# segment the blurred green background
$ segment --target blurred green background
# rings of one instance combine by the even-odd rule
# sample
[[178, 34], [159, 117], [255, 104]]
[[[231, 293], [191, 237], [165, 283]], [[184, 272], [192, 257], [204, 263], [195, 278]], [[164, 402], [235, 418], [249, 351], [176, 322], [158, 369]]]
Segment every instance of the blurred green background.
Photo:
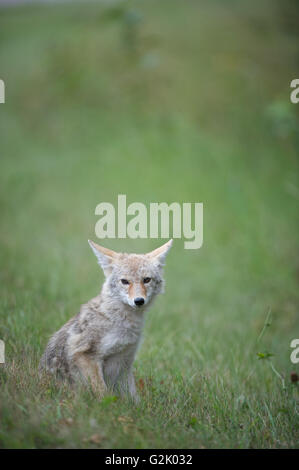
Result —
[[[293, 1], [152, 0], [148, 1], [92, 2], [0, 7], [0, 77], [6, 84], [6, 103], [0, 106], [0, 186], [1, 228], [0, 337], [6, 342], [6, 365], [0, 369], [0, 447], [294, 447], [298, 446], [298, 387], [290, 381], [290, 372], [299, 370], [290, 361], [290, 342], [299, 335], [298, 306], [298, 201], [299, 106], [290, 102], [290, 81], [298, 76], [299, 57], [298, 4]], [[50, 335], [79, 310], [79, 305], [98, 293], [103, 276], [87, 243], [88, 237], [116, 250], [143, 252], [154, 248], [166, 240], [98, 240], [94, 234], [96, 205], [102, 201], [116, 203], [118, 194], [126, 194], [128, 202], [204, 202], [204, 244], [200, 250], [183, 250], [183, 240], [175, 240], [165, 268], [166, 292], [148, 314], [144, 342], [136, 360], [136, 374], [143, 400], [139, 408], [112, 398], [100, 406], [91, 396], [61, 389], [55, 384], [40, 384], [36, 376], [36, 365]], [[267, 316], [267, 323], [262, 337], [258, 340]]]

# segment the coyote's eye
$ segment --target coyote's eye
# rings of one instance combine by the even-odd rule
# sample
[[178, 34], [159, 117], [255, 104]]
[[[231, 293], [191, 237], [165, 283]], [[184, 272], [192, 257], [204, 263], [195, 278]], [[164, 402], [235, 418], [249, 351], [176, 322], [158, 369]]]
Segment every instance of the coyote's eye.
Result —
[[125, 279], [121, 279], [122, 284], [127, 285], [129, 284], [129, 281]]
[[151, 280], [151, 278], [149, 277], [147, 277], [143, 279], [144, 284], [149, 283]]

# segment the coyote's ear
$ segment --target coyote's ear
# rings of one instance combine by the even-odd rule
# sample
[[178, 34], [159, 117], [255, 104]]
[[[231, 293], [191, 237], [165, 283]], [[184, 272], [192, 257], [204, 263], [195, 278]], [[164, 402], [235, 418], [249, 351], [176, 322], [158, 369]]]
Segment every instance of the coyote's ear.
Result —
[[158, 248], [147, 254], [148, 257], [159, 262], [159, 264], [164, 265], [166, 256], [172, 245], [173, 241], [172, 239]]
[[101, 246], [97, 244], [90, 240], [88, 240], [88, 242], [94, 253], [97, 258], [99, 264], [102, 268], [104, 272], [105, 276], [107, 276], [111, 273], [112, 267], [112, 265], [116, 258], [118, 254], [114, 251]]

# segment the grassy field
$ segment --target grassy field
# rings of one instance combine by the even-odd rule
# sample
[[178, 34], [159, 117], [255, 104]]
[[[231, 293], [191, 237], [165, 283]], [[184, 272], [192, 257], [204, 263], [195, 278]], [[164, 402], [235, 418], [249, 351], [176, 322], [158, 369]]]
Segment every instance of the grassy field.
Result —
[[[0, 448], [96, 447], [113, 448], [298, 448], [298, 384], [291, 383], [290, 373], [299, 369], [290, 360], [290, 340], [299, 337], [298, 244], [299, 105], [290, 104], [290, 81], [298, 76], [298, 8], [294, 1], [202, 1], [154, 0], [125, 3], [31, 6], [0, 9], [0, 74], [6, 85], [6, 103], [0, 106], [0, 193], [1, 223], [0, 336], [6, 343], [6, 364], [0, 368]], [[88, 238], [98, 241], [94, 233], [96, 204], [105, 201], [116, 204], [118, 194], [126, 194], [129, 202], [204, 202], [204, 244], [200, 250], [183, 250], [183, 240], [175, 240], [165, 268], [166, 290], [148, 313], [142, 346], [136, 360], [136, 378], [142, 400], [138, 407], [109, 395], [100, 404], [88, 390], [73, 391], [50, 380], [39, 381], [36, 367], [50, 335], [79, 310], [80, 305], [99, 292], [103, 276], [87, 243]], [[101, 240], [102, 244], [116, 250], [143, 252], [154, 248], [166, 240], [126, 240]]]

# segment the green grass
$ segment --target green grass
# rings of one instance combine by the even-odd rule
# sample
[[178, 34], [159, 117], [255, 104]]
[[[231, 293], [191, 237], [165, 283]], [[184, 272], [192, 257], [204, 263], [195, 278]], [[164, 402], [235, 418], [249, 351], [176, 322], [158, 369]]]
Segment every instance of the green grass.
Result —
[[[298, 39], [296, 27], [298, 12], [295, 2], [251, 1], [156, 1], [108, 4], [34, 6], [0, 9], [0, 73], [6, 84], [6, 105], [0, 105], [0, 192], [1, 222], [0, 337], [6, 342], [6, 364], [0, 368], [0, 446], [7, 448], [91, 447], [118, 448], [231, 448], [298, 448], [298, 386], [290, 382], [290, 372], [299, 368], [290, 362], [290, 341], [298, 336], [298, 201], [298, 138], [299, 106], [289, 104], [290, 81], [298, 76]], [[127, 400], [108, 398], [99, 403], [88, 390], [73, 391], [52, 381], [39, 381], [36, 367], [50, 335], [79, 310], [80, 305], [98, 293], [103, 276], [87, 243], [88, 237], [97, 241], [94, 233], [96, 204], [105, 201], [116, 203], [118, 194], [127, 194], [128, 202], [204, 202], [204, 244], [200, 250], [183, 250], [183, 240], [176, 240], [165, 267], [166, 291], [148, 313], [143, 343], [136, 359], [136, 377], [142, 400], [136, 408]], [[164, 240], [125, 240], [102, 240], [111, 249], [141, 252], [152, 249]], [[270, 358], [259, 358], [258, 353], [271, 353]]]

